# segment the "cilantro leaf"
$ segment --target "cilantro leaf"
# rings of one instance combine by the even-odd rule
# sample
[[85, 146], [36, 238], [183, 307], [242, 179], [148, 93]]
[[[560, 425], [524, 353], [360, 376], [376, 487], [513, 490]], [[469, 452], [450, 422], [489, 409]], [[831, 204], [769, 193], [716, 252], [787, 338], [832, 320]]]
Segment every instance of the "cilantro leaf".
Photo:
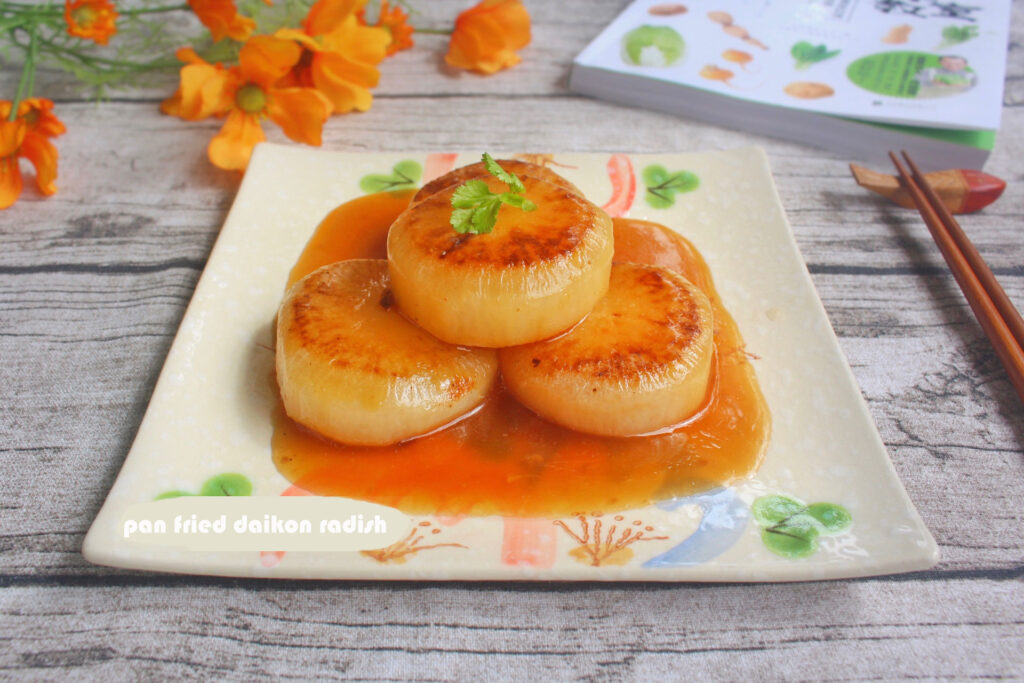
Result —
[[537, 205], [524, 196], [525, 188], [521, 180], [514, 174], [503, 169], [487, 152], [483, 156], [484, 166], [489, 172], [508, 186], [510, 191], [502, 193], [493, 193], [485, 181], [478, 179], [472, 179], [457, 187], [451, 198], [452, 213], [450, 219], [450, 223], [454, 230], [461, 234], [484, 234], [492, 231], [503, 203], [524, 211], [534, 211]]
[[483, 153], [483, 162], [488, 172], [507, 184], [512, 192], [521, 193], [525, 191], [522, 182], [515, 174], [506, 171], [487, 153]]
[[481, 180], [469, 180], [457, 188], [451, 200], [452, 207], [459, 209], [470, 208], [475, 206], [482, 200], [493, 195], [485, 182]]

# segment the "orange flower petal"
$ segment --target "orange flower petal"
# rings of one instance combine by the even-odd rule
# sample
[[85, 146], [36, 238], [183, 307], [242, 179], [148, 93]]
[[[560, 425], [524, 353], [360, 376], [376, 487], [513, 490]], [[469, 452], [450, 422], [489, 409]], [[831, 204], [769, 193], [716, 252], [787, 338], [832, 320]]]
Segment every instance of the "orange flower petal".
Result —
[[300, 44], [300, 46], [311, 51], [320, 51], [322, 45], [315, 38], [297, 29], [281, 28], [274, 33], [273, 37], [285, 40], [291, 40]]
[[111, 37], [117, 32], [116, 21], [119, 16], [113, 4], [107, 0], [66, 0], [65, 4], [64, 17], [68, 27], [67, 31], [70, 35], [91, 40], [101, 45], [106, 45]]
[[[3, 119], [0, 123], [0, 209], [5, 209], [14, 204], [20, 195], [22, 188], [22, 179], [17, 154], [24, 140], [27, 127], [23, 120], [8, 121]], [[11, 103], [7, 102], [7, 108], [9, 113]]]
[[194, 49], [190, 47], [182, 47], [175, 51], [175, 57], [180, 61], [190, 64], [203, 64], [208, 63], [203, 59], [202, 59]]
[[221, 130], [211, 141], [208, 146], [208, 156], [211, 162], [220, 168], [230, 170], [244, 170], [247, 166], [255, 145], [266, 139], [258, 118], [238, 109], [231, 111]]
[[[33, 97], [22, 100], [18, 108], [18, 117], [25, 120], [29, 131], [41, 134], [50, 137], [56, 137], [66, 132], [66, 127], [52, 112], [54, 105], [50, 99]], [[0, 106], [0, 118], [7, 118], [10, 113], [10, 102], [2, 102]]]
[[336, 113], [346, 113], [354, 110], [365, 111], [370, 108], [373, 98], [368, 88], [376, 86], [379, 79], [379, 72], [375, 67], [350, 60], [340, 54], [324, 52], [315, 56], [312, 67], [312, 79], [315, 86], [330, 102]]
[[283, 132], [292, 140], [318, 146], [321, 144], [322, 127], [331, 112], [331, 105], [323, 95], [315, 90], [306, 88], [287, 88], [273, 91], [267, 107], [268, 116], [282, 128]]
[[531, 39], [529, 14], [519, 0], [484, 0], [476, 6], [462, 13], [457, 17], [454, 31], [451, 37], [446, 62], [453, 66], [488, 74], [513, 66], [522, 60], [515, 51], [528, 45]]
[[365, 4], [366, 0], [319, 0], [310, 9], [303, 23], [303, 27], [310, 36], [320, 36], [333, 30], [346, 19], [351, 16]]
[[57, 176], [58, 154], [54, 145], [41, 135], [31, 134], [26, 135], [21, 147], [20, 154], [29, 160], [35, 168], [37, 186], [41, 193], [48, 195], [56, 194], [57, 188], [55, 184]]
[[0, 158], [5, 158], [16, 154], [22, 143], [27, 133], [27, 124], [22, 120], [9, 121], [5, 119], [0, 122]]
[[13, 205], [20, 195], [23, 183], [17, 157], [14, 156], [0, 158], [0, 210], [5, 209]]
[[239, 41], [246, 41], [254, 30], [256, 25], [253, 19], [241, 16], [238, 12], [233, 0], [187, 0], [190, 6], [195, 14], [211, 33], [214, 41], [219, 41], [226, 37]]
[[284, 40], [271, 36], [262, 35], [253, 37], [244, 44], [239, 55], [241, 73], [245, 81], [257, 84], [265, 88], [273, 87], [299, 60], [302, 54], [302, 48], [292, 40]]
[[[415, 29], [407, 23], [408, 15], [401, 7], [390, 7], [388, 0], [382, 0], [377, 21], [373, 26], [383, 28], [388, 31], [390, 39], [387, 48], [386, 55], [390, 56], [400, 51], [413, 47], [412, 35]], [[357, 14], [361, 24], [367, 25], [365, 18], [365, 11], [361, 8]]]
[[350, 17], [329, 33], [322, 37], [324, 51], [340, 53], [351, 60], [368, 63], [372, 65], [379, 64], [386, 56], [391, 37], [386, 29], [361, 25], [354, 17]]
[[178, 91], [170, 98], [162, 103], [161, 109], [164, 113], [177, 116], [186, 120], [200, 120], [213, 115], [222, 115], [232, 108], [233, 91], [231, 87], [233, 79], [231, 73], [219, 66], [214, 66], [204, 62], [185, 66], [181, 70], [181, 85]]

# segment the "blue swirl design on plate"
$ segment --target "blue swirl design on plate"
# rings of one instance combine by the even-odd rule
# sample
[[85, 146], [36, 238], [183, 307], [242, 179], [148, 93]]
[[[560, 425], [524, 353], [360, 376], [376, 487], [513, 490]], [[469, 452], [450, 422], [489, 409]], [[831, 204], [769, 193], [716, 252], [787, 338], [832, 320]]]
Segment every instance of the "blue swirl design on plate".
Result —
[[681, 498], [673, 498], [657, 503], [657, 507], [667, 510], [674, 510], [686, 505], [698, 504], [704, 513], [696, 531], [679, 544], [642, 564], [646, 568], [687, 567], [702, 564], [720, 555], [733, 546], [742, 536], [750, 518], [749, 508], [737, 495], [734, 489], [725, 487]]

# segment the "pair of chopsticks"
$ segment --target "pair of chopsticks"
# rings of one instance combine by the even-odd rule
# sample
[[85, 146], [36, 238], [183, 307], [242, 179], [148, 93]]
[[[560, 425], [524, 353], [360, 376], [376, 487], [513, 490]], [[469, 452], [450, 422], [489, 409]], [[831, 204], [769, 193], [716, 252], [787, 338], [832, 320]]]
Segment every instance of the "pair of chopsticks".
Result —
[[1003, 365], [1020, 399], [1024, 403], [1024, 321], [974, 246], [925, 178], [918, 167], [905, 151], [901, 153], [912, 171], [907, 173], [894, 152], [888, 153], [905, 187], [911, 196], [977, 319]]

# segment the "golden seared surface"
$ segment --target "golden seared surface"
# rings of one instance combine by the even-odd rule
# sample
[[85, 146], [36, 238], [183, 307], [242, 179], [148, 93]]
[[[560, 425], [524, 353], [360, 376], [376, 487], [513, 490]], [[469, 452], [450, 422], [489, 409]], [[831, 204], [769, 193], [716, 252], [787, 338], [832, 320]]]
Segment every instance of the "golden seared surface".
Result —
[[[460, 185], [469, 179], [485, 177], [491, 177], [483, 162], [479, 162], [458, 168], [427, 183], [414, 196], [411, 202], [416, 203], [444, 189]], [[520, 177], [527, 176], [535, 177], [561, 187], [581, 196], [582, 192], [573, 184], [560, 175], [541, 165], [519, 160], [512, 160], [502, 159], [497, 161], [502, 168]]]
[[713, 315], [710, 300], [695, 286], [676, 272], [656, 266], [619, 263], [612, 265], [608, 291], [584, 320], [565, 334], [546, 341], [499, 350], [499, 362], [506, 386], [519, 401], [550, 421], [587, 433], [615, 436], [628, 436], [648, 433], [676, 425], [693, 414], [705, 403], [711, 372], [713, 349]]
[[[712, 330], [709, 311], [700, 299], [691, 295], [692, 285], [666, 269], [628, 264], [616, 264], [612, 267], [609, 291], [588, 317], [570, 332], [553, 340], [529, 346], [530, 364], [539, 375], [554, 376], [570, 372], [584, 379], [606, 383], [637, 383], [645, 381], [669, 365], [683, 361], [698, 339]], [[514, 353], [527, 353], [524, 348]]]
[[287, 414], [295, 420], [331, 438], [347, 443], [377, 445], [396, 442], [438, 427], [477, 405], [489, 390], [496, 375], [496, 359], [492, 351], [461, 348], [440, 341], [398, 314], [391, 291], [386, 260], [341, 261], [316, 270], [294, 285], [279, 308], [276, 357], [278, 381]]
[[[528, 212], [506, 204], [500, 208], [493, 231], [485, 234], [459, 234], [450, 226], [451, 198], [457, 188], [449, 187], [408, 208], [393, 222], [388, 235], [388, 260], [393, 291], [403, 315], [444, 341], [456, 344], [496, 348], [546, 339], [567, 329], [584, 317], [607, 289], [614, 244], [611, 218], [600, 208], [566, 190], [536, 178], [523, 177], [524, 195], [538, 207]], [[496, 193], [507, 191], [506, 185], [493, 177], [479, 179]]]
[[[329, 359], [333, 368], [351, 367], [365, 373], [382, 377], [407, 378], [420, 374], [439, 375], [446, 374], [450, 360], [466, 355], [464, 351], [443, 342], [403, 318], [394, 307], [394, 298], [389, 288], [386, 260], [361, 260], [338, 263], [315, 271], [302, 286], [292, 290], [282, 309], [281, 328], [289, 346], [300, 347], [313, 354]], [[462, 394], [472, 386], [471, 379], [460, 377], [452, 385], [452, 391]]]
[[[451, 201], [455, 186], [439, 191], [422, 202], [411, 207], [398, 218], [391, 228], [392, 239], [408, 240], [418, 252], [452, 267], [467, 265], [471, 267], [517, 267], [539, 265], [565, 257], [580, 247], [594, 228], [599, 209], [568, 190], [533, 177], [523, 177], [525, 196], [536, 204], [537, 210], [528, 212], [509, 206], [502, 206], [493, 232], [479, 235], [459, 234], [450, 225]], [[493, 177], [479, 178], [487, 183], [492, 192], [505, 192], [508, 186]]]

